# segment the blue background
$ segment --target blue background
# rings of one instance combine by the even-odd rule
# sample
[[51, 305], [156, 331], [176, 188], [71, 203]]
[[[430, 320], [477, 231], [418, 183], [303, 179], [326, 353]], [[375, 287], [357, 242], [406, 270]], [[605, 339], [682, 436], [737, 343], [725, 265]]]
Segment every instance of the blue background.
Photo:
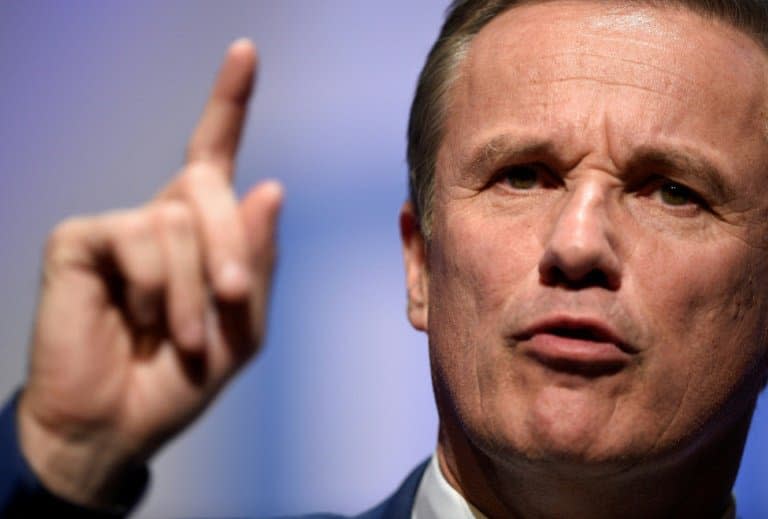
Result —
[[[225, 47], [235, 38], [248, 35], [258, 43], [263, 66], [241, 154], [237, 184], [240, 193], [261, 178], [277, 177], [287, 186], [287, 198], [280, 229], [281, 261], [276, 280], [269, 332], [265, 352], [230, 385], [215, 406], [179, 440], [164, 449], [155, 463], [153, 488], [139, 511], [138, 517], [257, 515], [327, 510], [352, 513], [370, 506], [393, 490], [408, 470], [432, 451], [436, 436], [436, 417], [432, 400], [425, 337], [410, 329], [405, 317], [405, 296], [396, 217], [406, 192], [405, 133], [407, 114], [416, 77], [441, 22], [445, 1], [284, 0], [243, 2], [0, 2], [0, 262], [0, 389], [7, 395], [22, 382], [37, 289], [40, 253], [49, 228], [66, 216], [137, 205], [149, 197], [179, 169], [187, 137], [198, 116]], [[764, 480], [768, 472], [768, 415], [759, 406], [736, 491], [742, 517], [761, 518], [768, 509]]]

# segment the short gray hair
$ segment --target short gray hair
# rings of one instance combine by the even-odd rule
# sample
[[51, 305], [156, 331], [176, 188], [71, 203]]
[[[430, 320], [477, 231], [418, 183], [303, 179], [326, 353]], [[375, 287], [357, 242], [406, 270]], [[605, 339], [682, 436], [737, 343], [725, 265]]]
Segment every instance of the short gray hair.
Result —
[[[446, 12], [446, 19], [440, 33], [429, 54], [420, 75], [411, 109], [408, 131], [407, 159], [409, 168], [409, 196], [420, 222], [422, 233], [428, 239], [431, 233], [432, 221], [432, 203], [437, 155], [443, 136], [444, 122], [448, 108], [448, 97], [452, 86], [458, 76], [457, 70], [467, 52], [474, 37], [494, 18], [517, 5], [546, 2], [552, 0], [453, 0]], [[626, 5], [639, 4], [661, 7], [675, 6], [689, 9], [705, 17], [723, 20], [758, 41], [764, 48], [768, 49], [768, 0], [601, 0]]]

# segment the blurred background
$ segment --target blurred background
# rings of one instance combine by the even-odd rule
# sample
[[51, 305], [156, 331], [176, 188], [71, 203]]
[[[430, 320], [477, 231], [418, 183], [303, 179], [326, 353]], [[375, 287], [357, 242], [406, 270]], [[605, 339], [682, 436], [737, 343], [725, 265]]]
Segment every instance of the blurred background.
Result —
[[[426, 338], [410, 328], [405, 317], [405, 294], [397, 228], [397, 212], [406, 195], [405, 134], [409, 105], [418, 72], [439, 27], [447, 0], [353, 0], [66, 2], [48, 1], [0, 1], [0, 287], [0, 394], [9, 395], [22, 383], [37, 291], [41, 249], [50, 227], [66, 216], [142, 204], [179, 169], [188, 136], [197, 119], [226, 46], [239, 36], [251, 37], [259, 46], [262, 66], [239, 161], [237, 188], [240, 193], [262, 178], [275, 177], [285, 183], [287, 196], [280, 228], [281, 259], [274, 287], [269, 333], [263, 354], [226, 389], [215, 407], [155, 459], [151, 489], [136, 514], [140, 518], [270, 515], [316, 511], [359, 512], [382, 500], [434, 448], [437, 422], [431, 395]], [[735, 493], [743, 519], [763, 517], [768, 508], [768, 413], [764, 397], [756, 416]]]

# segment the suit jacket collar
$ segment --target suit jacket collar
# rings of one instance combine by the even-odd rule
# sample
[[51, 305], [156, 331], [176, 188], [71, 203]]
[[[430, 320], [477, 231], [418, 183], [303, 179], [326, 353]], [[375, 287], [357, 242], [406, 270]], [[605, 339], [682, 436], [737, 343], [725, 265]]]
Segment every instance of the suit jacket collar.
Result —
[[428, 465], [429, 459], [427, 459], [414, 469], [406, 478], [396, 492], [376, 507], [355, 517], [355, 519], [410, 519], [416, 496], [417, 491], [423, 475]]

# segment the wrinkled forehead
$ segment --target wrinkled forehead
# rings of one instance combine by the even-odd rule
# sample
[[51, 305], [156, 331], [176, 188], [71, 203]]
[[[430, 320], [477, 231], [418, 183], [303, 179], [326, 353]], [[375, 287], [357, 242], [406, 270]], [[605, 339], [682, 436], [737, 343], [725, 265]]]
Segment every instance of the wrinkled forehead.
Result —
[[[726, 142], [718, 143], [733, 154], [749, 139], [753, 148], [766, 142], [766, 79], [768, 75], [768, 52], [750, 36], [722, 20], [702, 16], [685, 7], [655, 7], [642, 2], [623, 3], [599, 1], [556, 0], [521, 4], [496, 17], [476, 35], [460, 67], [446, 121], [446, 145], [456, 145], [494, 125], [540, 123], [542, 116], [559, 124], [579, 126], [585, 121], [573, 121], [579, 115], [594, 119], [594, 110], [573, 108], [583, 101], [594, 103], [609, 118], [623, 118], [624, 127], [645, 130], [644, 135], [671, 133], [694, 135], [702, 144], [717, 142], [723, 134], [729, 135], [734, 147], [726, 148]], [[656, 111], [643, 123], [643, 94]], [[541, 105], [567, 109], [560, 114]], [[668, 98], [669, 103], [659, 101], [660, 97]]]
[[[599, 1], [558, 0], [521, 4], [498, 16], [479, 32], [472, 43], [461, 70], [462, 79], [486, 81], [494, 74], [521, 82], [541, 82], [566, 77], [575, 77], [586, 67], [600, 79], [609, 81], [618, 73], [641, 88], [648, 88], [650, 80], [657, 89], [660, 76], [666, 76], [670, 94], [689, 96], [707, 86], [707, 95], [720, 97], [724, 102], [737, 97], [743, 98], [765, 97], [767, 53], [753, 38], [722, 20], [704, 17], [683, 6], [653, 7], [642, 2], [624, 3]], [[624, 70], [617, 70], [615, 62], [605, 58], [620, 58], [624, 64]]]

